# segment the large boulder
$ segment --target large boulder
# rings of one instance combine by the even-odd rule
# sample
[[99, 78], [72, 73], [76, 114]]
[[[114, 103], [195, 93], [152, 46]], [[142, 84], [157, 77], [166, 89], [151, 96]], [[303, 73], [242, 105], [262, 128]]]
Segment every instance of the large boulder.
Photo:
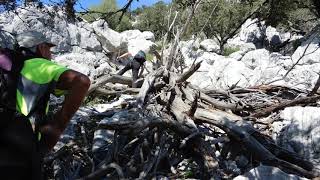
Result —
[[189, 66], [195, 61], [198, 61], [198, 57], [202, 55], [200, 54], [204, 52], [202, 51], [197, 50], [200, 48], [200, 40], [198, 39], [191, 39], [193, 40], [185, 41], [180, 41], [179, 44], [179, 49], [181, 53], [183, 58], [186, 65]]
[[112, 67], [107, 63], [108, 58], [103, 54], [101, 53], [86, 52], [84, 53], [68, 53], [55, 57], [55, 61], [59, 63], [60, 64], [64, 65], [69, 68], [80, 72], [84, 74], [89, 76], [91, 79], [95, 79], [95, 78], [104, 74], [107, 74], [114, 71]]
[[216, 59], [209, 64], [208, 61], [204, 61], [199, 71], [189, 78], [189, 80], [192, 84], [204, 89], [216, 88], [220, 88], [227, 89], [234, 85], [242, 87], [246, 87], [250, 85], [247, 77], [253, 76], [251, 69], [247, 68], [243, 62], [234, 60], [234, 59], [221, 56], [216, 56]]
[[[12, 34], [2, 31], [0, 31], [0, 47], [3, 48], [8, 48], [12, 49], [15, 42], [14, 37]], [[1, 26], [0, 28], [2, 28]]]
[[91, 25], [99, 41], [103, 47], [107, 52], [116, 52], [118, 49], [125, 48], [127, 44], [126, 40], [125, 40], [121, 34], [109, 28], [107, 22], [104, 20], [98, 20], [94, 22]]
[[270, 63], [269, 58], [270, 53], [267, 50], [263, 49], [259, 49], [257, 50], [251, 51], [245, 54], [241, 60], [247, 67], [253, 70], [257, 68], [265, 69], [264, 68], [268, 67], [269, 63]]
[[265, 37], [266, 27], [264, 23], [265, 22], [259, 22], [258, 19], [248, 19], [241, 27], [239, 35], [241, 40], [247, 43], [253, 43], [258, 46], [262, 46], [263, 41]]
[[[78, 31], [80, 39], [78, 46], [88, 51], [102, 51], [102, 46], [100, 45], [106, 45], [100, 41], [100, 38], [93, 28], [91, 28], [88, 24], [84, 23], [80, 23], [81, 25]], [[69, 32], [69, 34], [73, 34], [73, 32]], [[105, 49], [106, 51], [110, 49]], [[84, 27], [81, 27], [82, 26]]]
[[148, 31], [144, 32], [142, 32], [139, 30], [129, 30], [122, 32], [121, 35], [127, 43], [127, 49], [131, 54], [135, 54], [140, 50], [142, 50], [147, 53], [148, 52], [149, 52], [151, 47], [155, 45], [153, 41], [154, 41], [154, 37], [153, 33]]
[[225, 44], [225, 48], [231, 48], [235, 49], [237, 48], [241, 51], [247, 52], [253, 50], [257, 49], [256, 48], [255, 44], [254, 44], [251, 42], [246, 42], [242, 40], [241, 39], [239, 34], [234, 37], [228, 40], [226, 46]]
[[145, 31], [143, 32], [142, 33], [142, 37], [147, 40], [149, 40], [153, 42], [155, 41], [155, 38], [154, 33], [153, 33], [150, 31]]
[[200, 44], [200, 48], [201, 48], [208, 52], [212, 52], [219, 53], [220, 51], [220, 47], [218, 43], [213, 39], [205, 39], [207, 40], [203, 40]]
[[310, 38], [303, 42], [302, 42], [301, 46], [298, 47], [292, 56], [293, 63], [299, 61], [299, 64], [307, 64], [311, 65], [312, 64], [316, 64], [320, 62], [319, 55], [320, 57], [320, 50], [319, 46], [320, 42], [320, 37], [316, 34], [314, 34], [310, 36]]
[[319, 169], [320, 167], [320, 113], [320, 107], [303, 107], [297, 106], [295, 107], [289, 107], [284, 109], [280, 114], [281, 121], [273, 123], [274, 132], [273, 133], [273, 137], [281, 147], [282, 146], [285, 148], [295, 152], [299, 154], [305, 158], [310, 160], [316, 164]]

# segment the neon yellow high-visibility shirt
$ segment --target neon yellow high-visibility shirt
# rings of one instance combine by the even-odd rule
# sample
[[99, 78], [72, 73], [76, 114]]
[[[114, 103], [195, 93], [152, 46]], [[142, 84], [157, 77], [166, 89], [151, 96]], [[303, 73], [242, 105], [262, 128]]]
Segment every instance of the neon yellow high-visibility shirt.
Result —
[[27, 116], [30, 112], [37, 104], [40, 99], [48, 90], [53, 93], [56, 84], [61, 74], [69, 69], [46, 59], [40, 58], [33, 58], [24, 62], [24, 65], [21, 71], [21, 76], [18, 81], [17, 94], [17, 110], [23, 115]]

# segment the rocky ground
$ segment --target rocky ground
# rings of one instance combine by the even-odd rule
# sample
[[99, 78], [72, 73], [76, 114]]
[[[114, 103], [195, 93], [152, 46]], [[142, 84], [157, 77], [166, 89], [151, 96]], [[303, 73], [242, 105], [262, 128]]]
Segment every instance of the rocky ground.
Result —
[[[68, 23], [64, 14], [53, 6], [42, 9], [32, 7], [17, 9], [18, 15], [13, 12], [0, 14], [1, 36], [1, 47], [13, 45], [13, 35], [31, 29], [40, 31], [58, 45], [54, 51], [55, 61], [88, 75], [92, 81], [91, 92], [85, 104], [76, 114], [54, 151], [45, 158], [47, 176], [53, 179], [111, 179], [117, 178], [124, 179], [183, 179], [187, 178], [204, 179], [295, 179], [314, 178], [319, 176], [320, 164], [319, 129], [320, 121], [319, 84], [320, 63], [319, 56], [319, 32], [317, 28], [309, 34], [303, 36], [287, 33], [279, 33], [274, 27], [259, 26], [252, 19], [245, 23], [238, 35], [228, 42], [227, 47], [236, 51], [226, 56], [217, 55], [218, 47], [214, 39], [201, 40], [196, 38], [178, 43], [180, 55], [172, 69], [154, 67], [154, 60], [147, 61], [147, 70], [141, 80], [141, 88], [130, 88], [130, 72], [121, 77], [113, 75], [123, 64], [115, 61], [117, 56], [127, 51], [134, 53], [141, 49], [147, 52], [155, 45], [153, 32], [142, 32], [138, 30], [132, 30], [119, 33], [109, 28], [106, 22], [100, 20], [90, 24], [84, 21], [73, 23]], [[61, 100], [52, 96], [52, 110], [60, 106]], [[276, 49], [287, 41], [286, 46]], [[163, 57], [167, 54], [165, 49]]]

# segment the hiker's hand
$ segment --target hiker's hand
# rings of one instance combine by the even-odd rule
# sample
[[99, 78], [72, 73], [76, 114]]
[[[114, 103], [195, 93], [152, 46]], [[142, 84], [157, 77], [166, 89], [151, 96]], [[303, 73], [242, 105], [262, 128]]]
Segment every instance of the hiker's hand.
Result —
[[42, 136], [40, 143], [42, 147], [42, 149], [46, 149], [46, 151], [48, 151], [52, 150], [55, 145], [58, 141], [65, 128], [65, 125], [61, 124], [59, 119], [61, 115], [61, 111], [58, 111], [55, 115], [54, 119], [49, 120], [46, 124], [40, 127], [40, 131]]

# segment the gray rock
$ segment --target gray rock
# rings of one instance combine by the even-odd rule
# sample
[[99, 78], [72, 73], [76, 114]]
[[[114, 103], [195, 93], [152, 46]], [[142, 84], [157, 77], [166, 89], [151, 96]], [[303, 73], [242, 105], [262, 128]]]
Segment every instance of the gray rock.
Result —
[[261, 45], [264, 39], [266, 30], [266, 25], [265, 27], [264, 22], [260, 22], [260, 24], [259, 24], [257, 19], [248, 19], [242, 26], [239, 33], [240, 37], [241, 40], [247, 43], [254, 43], [257, 47], [257, 45]]
[[261, 165], [253, 169], [243, 175], [238, 176], [233, 180], [258, 180], [256, 179], [263, 180], [307, 180], [306, 178], [302, 178], [298, 176], [294, 175], [288, 174], [284, 172], [278, 168], [269, 166], [267, 166]]
[[203, 41], [200, 44], [200, 48], [201, 48], [208, 52], [213, 52], [217, 53], [220, 52], [220, 47], [217, 42], [213, 39], [207, 39]]
[[142, 35], [144, 39], [149, 40], [153, 42], [155, 41], [155, 37], [153, 33], [149, 31], [146, 31], [142, 32]]
[[276, 138], [278, 144], [301, 155], [301, 156], [312, 161], [320, 168], [320, 143], [319, 145], [320, 139], [320, 107], [301, 107], [297, 106], [295, 107], [290, 107], [285, 109], [280, 113], [280, 117], [287, 123], [281, 128], [275, 129], [274, 133], [277, 133], [278, 135]]

